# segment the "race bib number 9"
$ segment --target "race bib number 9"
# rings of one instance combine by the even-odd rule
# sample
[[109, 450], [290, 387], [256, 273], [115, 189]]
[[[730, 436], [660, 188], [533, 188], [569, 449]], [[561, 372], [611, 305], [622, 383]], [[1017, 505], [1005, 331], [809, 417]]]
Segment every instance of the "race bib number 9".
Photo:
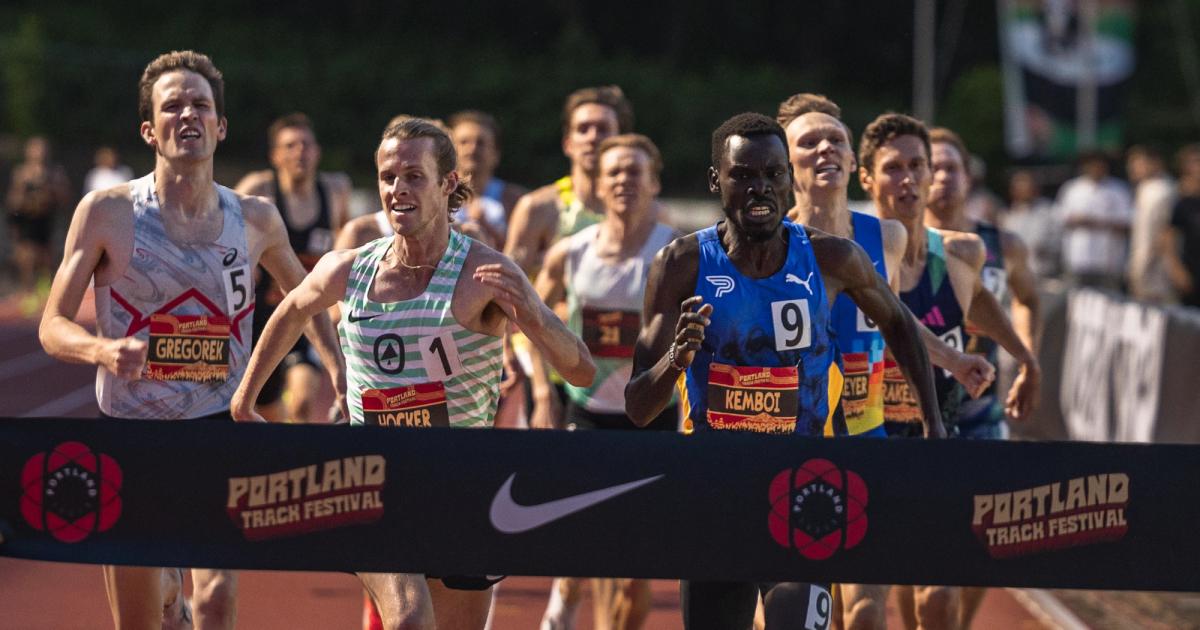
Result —
[[771, 302], [776, 351], [783, 351], [807, 348], [811, 345], [811, 320], [808, 299], [803, 299]]
[[640, 330], [640, 313], [630, 311], [607, 311], [584, 306], [582, 310], [582, 338], [590, 353], [595, 357], [608, 358], [632, 358], [635, 344]]
[[748, 367], [712, 363], [709, 370], [707, 422], [711, 428], [719, 430], [736, 430], [778, 434], [795, 433], [799, 405], [798, 370], [794, 367]]
[[418, 428], [439, 427], [449, 427], [449, 420], [444, 387], [441, 382], [431, 382], [385, 389], [368, 389], [362, 392], [362, 406], [365, 424], [372, 426], [414, 427]]
[[223, 316], [194, 316], [154, 314], [151, 319], [146, 371], [146, 378], [152, 380], [181, 380], [199, 382], [222, 382], [228, 378], [230, 349], [229, 345], [230, 327], [229, 320]]
[[829, 591], [815, 584], [811, 584], [808, 600], [808, 606], [804, 624], [804, 630], [828, 630], [831, 626], [832, 599]]

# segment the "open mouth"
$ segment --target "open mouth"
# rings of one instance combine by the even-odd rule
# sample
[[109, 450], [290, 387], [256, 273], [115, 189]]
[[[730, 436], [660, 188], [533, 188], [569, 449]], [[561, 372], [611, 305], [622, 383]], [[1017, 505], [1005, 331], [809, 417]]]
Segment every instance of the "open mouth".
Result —
[[816, 168], [816, 172], [818, 175], [825, 174], [833, 174], [840, 173], [842, 169], [839, 165], [835, 164], [826, 164], [824, 165], [820, 165]]
[[201, 133], [199, 129], [193, 128], [185, 128], [180, 132], [179, 137], [182, 140], [200, 139]]
[[774, 211], [772, 206], [764, 204], [757, 204], [748, 207], [747, 212], [747, 216], [754, 219], [763, 219], [771, 216]]
[[391, 205], [390, 210], [394, 213], [400, 214], [412, 212], [416, 210], [416, 206], [411, 204], [402, 204], [399, 203]]

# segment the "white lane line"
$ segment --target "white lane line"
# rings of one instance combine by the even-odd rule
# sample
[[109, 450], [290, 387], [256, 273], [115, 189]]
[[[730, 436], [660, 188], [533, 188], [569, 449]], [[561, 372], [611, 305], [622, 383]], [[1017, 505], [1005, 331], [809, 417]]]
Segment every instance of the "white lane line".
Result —
[[95, 383], [82, 387], [65, 395], [55, 399], [25, 413], [20, 417], [55, 417], [80, 408], [90, 402], [95, 402]]
[[0, 381], [23, 375], [41, 368], [54, 362], [53, 358], [40, 349], [21, 356], [13, 358], [0, 362]]
[[1026, 589], [1008, 588], [1007, 591], [1032, 615], [1047, 627], [1062, 630], [1089, 630], [1089, 626], [1078, 617], [1057, 598], [1047, 590], [1041, 589]]

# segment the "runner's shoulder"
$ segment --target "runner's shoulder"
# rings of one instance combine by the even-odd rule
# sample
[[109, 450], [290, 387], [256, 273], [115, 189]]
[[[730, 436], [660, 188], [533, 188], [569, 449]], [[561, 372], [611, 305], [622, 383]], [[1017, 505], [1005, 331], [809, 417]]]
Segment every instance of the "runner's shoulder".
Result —
[[557, 216], [559, 197], [559, 191], [556, 184], [552, 183], [540, 187], [526, 194], [518, 201], [517, 208], [525, 208], [527, 212], [535, 216], [549, 212]]
[[133, 202], [130, 183], [123, 183], [109, 188], [95, 190], [88, 193], [80, 200], [75, 216], [89, 226], [93, 225], [102, 228], [114, 227], [128, 222], [133, 213]]
[[945, 250], [948, 256], [958, 259], [977, 270], [981, 269], [986, 257], [986, 248], [982, 240], [977, 234], [950, 230], [937, 229], [936, 231], [942, 236]]
[[867, 282], [874, 273], [874, 267], [864, 249], [855, 240], [837, 236], [809, 226], [805, 226], [818, 265], [823, 276], [840, 278], [847, 286], [858, 286]]
[[335, 194], [348, 194], [352, 189], [352, 182], [350, 176], [344, 172], [323, 172], [318, 172], [318, 176], [323, 186]]
[[344, 225], [338, 237], [335, 247], [356, 248], [382, 236], [378, 226], [378, 221], [374, 212], [353, 218]]
[[239, 201], [244, 219], [248, 225], [265, 232], [275, 229], [285, 230], [284, 223], [279, 211], [273, 202], [268, 198], [263, 196], [243, 194], [235, 191]]
[[234, 188], [239, 194], [250, 195], [268, 196], [271, 194], [275, 177], [274, 171], [267, 169], [248, 172], [237, 184]]

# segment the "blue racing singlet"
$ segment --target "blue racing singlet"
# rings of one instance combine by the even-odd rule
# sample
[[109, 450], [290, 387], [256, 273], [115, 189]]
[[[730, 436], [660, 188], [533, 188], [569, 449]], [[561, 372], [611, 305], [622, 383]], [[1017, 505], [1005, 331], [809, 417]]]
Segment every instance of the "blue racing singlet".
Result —
[[[986, 249], [986, 257], [982, 273], [983, 286], [1004, 306], [1008, 300], [1007, 277], [1000, 233], [994, 225], [980, 222], [976, 224], [975, 233], [981, 237]], [[959, 413], [958, 424], [960, 433], [971, 434], [984, 427], [996, 427], [1004, 421], [1004, 411], [997, 389], [997, 382], [993, 381], [978, 399], [964, 399]], [[983, 356], [999, 371], [998, 344], [969, 324], [966, 329], [965, 351]]]
[[[876, 324], [866, 317], [847, 294], [839, 294], [833, 303], [832, 318], [835, 345], [841, 355], [844, 384], [841, 402], [849, 435], [858, 435], [870, 432], [882, 426], [884, 421], [883, 407], [884, 387], [884, 342]], [[879, 275], [887, 279], [881, 223], [878, 218], [862, 213], [852, 212], [853, 239], [866, 251]], [[832, 423], [826, 427], [826, 435], [835, 433]]]
[[[949, 345], [959, 351], [964, 348], [963, 329], [965, 317], [956, 297], [950, 280], [942, 236], [935, 230], [927, 228], [927, 258], [925, 268], [917, 285], [911, 291], [901, 291], [900, 300], [909, 308], [919, 321]], [[923, 413], [890, 351], [885, 358], [885, 417], [889, 435], [921, 435]], [[948, 431], [954, 426], [964, 391], [944, 369], [934, 368], [934, 382], [943, 421]]]
[[698, 232], [700, 260], [695, 292], [714, 307], [702, 346], [679, 382], [686, 431], [726, 429], [781, 434], [822, 435], [824, 426], [838, 406], [842, 385], [835, 369], [836, 353], [832, 344], [828, 298], [807, 234], [801, 226], [787, 221], [782, 224], [788, 235], [787, 259], [778, 271], [760, 280], [742, 275], [724, 251], [715, 225]]

